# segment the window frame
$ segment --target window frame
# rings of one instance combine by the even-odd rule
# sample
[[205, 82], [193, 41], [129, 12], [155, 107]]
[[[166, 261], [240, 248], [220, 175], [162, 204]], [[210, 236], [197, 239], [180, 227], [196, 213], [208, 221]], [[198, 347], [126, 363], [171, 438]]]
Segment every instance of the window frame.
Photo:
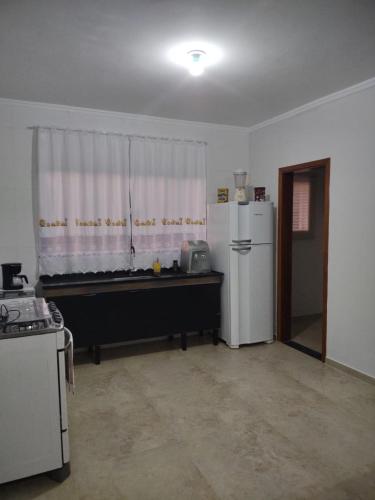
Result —
[[[308, 173], [298, 173], [293, 175], [293, 202], [294, 200], [294, 184], [298, 179], [302, 180], [303, 179], [308, 181], [310, 186], [309, 194], [308, 211], [308, 230], [293, 230], [293, 220], [292, 223], [292, 235], [293, 239], [307, 239], [312, 238], [314, 233], [313, 228], [313, 215], [314, 193], [314, 186], [313, 177]], [[293, 204], [292, 206], [292, 219], [293, 217]]]

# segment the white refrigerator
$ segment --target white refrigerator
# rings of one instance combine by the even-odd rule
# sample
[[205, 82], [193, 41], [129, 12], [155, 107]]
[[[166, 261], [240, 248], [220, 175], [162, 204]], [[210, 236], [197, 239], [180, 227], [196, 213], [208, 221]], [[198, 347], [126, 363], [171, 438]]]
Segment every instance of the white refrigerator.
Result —
[[224, 272], [224, 278], [221, 294], [221, 309], [222, 315], [220, 336], [230, 347], [236, 348], [243, 344], [248, 344], [260, 342], [272, 342], [273, 338], [273, 208], [272, 202], [249, 202], [243, 205], [237, 202], [221, 203], [208, 206], [208, 240], [210, 248], [212, 263], [212, 270]]

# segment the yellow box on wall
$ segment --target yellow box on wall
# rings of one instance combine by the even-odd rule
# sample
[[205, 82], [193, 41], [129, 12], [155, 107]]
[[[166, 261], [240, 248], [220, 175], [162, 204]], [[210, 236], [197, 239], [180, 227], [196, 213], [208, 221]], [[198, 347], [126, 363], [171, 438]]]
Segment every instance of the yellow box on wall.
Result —
[[218, 188], [217, 191], [217, 203], [225, 203], [229, 201], [229, 188]]

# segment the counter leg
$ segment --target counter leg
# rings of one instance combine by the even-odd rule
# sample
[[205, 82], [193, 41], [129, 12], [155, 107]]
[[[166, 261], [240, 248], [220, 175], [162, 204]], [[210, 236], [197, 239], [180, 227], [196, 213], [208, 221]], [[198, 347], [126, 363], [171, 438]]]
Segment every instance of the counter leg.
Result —
[[214, 329], [212, 333], [213, 333], [213, 343], [214, 345], [218, 345], [218, 329]]
[[185, 333], [181, 333], [181, 349], [184, 351], [188, 350], [187, 349], [187, 334]]
[[94, 363], [98, 365], [101, 361], [101, 350], [100, 345], [94, 345]]

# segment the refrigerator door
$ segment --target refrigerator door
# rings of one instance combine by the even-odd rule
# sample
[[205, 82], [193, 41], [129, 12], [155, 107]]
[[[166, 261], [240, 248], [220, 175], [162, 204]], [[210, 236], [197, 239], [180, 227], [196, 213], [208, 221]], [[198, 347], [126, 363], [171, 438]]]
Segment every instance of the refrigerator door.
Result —
[[269, 202], [249, 202], [249, 205], [238, 205], [238, 241], [246, 243], [258, 244], [271, 243], [273, 242], [273, 205]]
[[231, 333], [229, 345], [236, 348], [238, 345], [273, 340], [273, 256], [271, 244], [253, 246], [245, 244], [231, 247], [231, 271], [230, 275], [231, 287]]

